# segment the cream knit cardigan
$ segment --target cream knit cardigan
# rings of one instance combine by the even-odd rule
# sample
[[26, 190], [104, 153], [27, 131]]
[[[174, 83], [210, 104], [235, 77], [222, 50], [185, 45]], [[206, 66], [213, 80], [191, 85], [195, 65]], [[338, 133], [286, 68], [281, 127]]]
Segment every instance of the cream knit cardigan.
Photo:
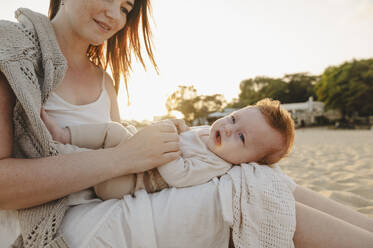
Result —
[[[67, 63], [59, 47], [52, 27], [47, 17], [27, 9], [17, 9], [16, 14], [19, 23], [7, 21], [0, 21], [0, 70], [6, 77], [17, 99], [13, 112], [14, 133], [13, 152], [13, 157], [22, 158], [34, 158], [52, 156], [62, 153], [67, 153], [79, 150], [79, 148], [55, 143], [47, 130], [40, 117], [41, 106], [45, 102], [52, 90], [63, 78], [67, 68]], [[12, 247], [38, 248], [43, 247], [67, 247], [62, 237], [58, 235], [58, 229], [67, 209], [65, 197], [40, 206], [18, 211], [21, 230], [21, 234]]]

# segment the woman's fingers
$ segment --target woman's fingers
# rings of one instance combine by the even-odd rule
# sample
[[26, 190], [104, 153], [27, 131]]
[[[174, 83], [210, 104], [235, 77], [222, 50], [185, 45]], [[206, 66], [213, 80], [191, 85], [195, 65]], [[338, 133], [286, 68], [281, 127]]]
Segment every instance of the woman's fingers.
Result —
[[180, 150], [180, 147], [178, 142], [168, 142], [164, 144], [165, 149], [164, 153], [171, 152], [175, 152]]
[[179, 135], [175, 133], [163, 133], [159, 134], [161, 135], [163, 142], [179, 142]]
[[181, 156], [181, 152], [179, 151], [175, 152], [171, 152], [165, 153], [162, 155], [165, 160], [164, 163], [167, 163], [174, 160], [179, 158]]
[[180, 134], [182, 132], [187, 131], [191, 128], [185, 124], [184, 120], [178, 119], [166, 119], [168, 120], [163, 120], [159, 122], [156, 123], [156, 125], [158, 125], [162, 126], [162, 131], [167, 132], [173, 132], [175, 131]]
[[125, 161], [131, 161], [131, 167], [130, 171], [135, 172], [141, 172], [167, 163], [180, 157], [179, 137], [175, 125], [170, 121], [163, 121], [142, 129], [129, 139], [124, 141], [117, 147], [120, 150], [119, 161], [127, 160]]
[[172, 121], [168, 120], [162, 120], [162, 121], [154, 123], [153, 125], [157, 127], [158, 127], [161, 132], [166, 132], [177, 133], [177, 129], [175, 125]]

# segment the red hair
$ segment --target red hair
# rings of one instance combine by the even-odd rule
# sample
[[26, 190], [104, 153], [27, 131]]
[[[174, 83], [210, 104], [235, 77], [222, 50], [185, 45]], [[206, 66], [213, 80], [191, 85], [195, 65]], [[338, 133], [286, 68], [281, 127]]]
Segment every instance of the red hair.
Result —
[[258, 162], [262, 164], [271, 165], [277, 162], [284, 157], [290, 152], [293, 145], [295, 132], [294, 122], [289, 112], [285, 109], [280, 106], [280, 101], [276, 100], [272, 100], [268, 98], [266, 98], [257, 102], [255, 105], [259, 110], [264, 117], [266, 121], [271, 127], [277, 131], [282, 135], [283, 139], [284, 146], [280, 149], [276, 151], [272, 151], [268, 154], [267, 154]]

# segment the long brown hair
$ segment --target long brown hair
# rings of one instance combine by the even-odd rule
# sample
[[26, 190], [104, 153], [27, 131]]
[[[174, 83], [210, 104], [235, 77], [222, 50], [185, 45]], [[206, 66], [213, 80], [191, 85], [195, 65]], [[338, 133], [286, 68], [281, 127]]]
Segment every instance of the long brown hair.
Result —
[[[140, 32], [139, 27], [141, 23], [143, 42], [145, 46], [147, 54], [156, 71], [159, 71], [155, 61], [152, 49], [152, 34], [150, 29], [149, 18], [151, 10], [150, 0], [136, 0], [133, 8], [127, 16], [127, 22], [124, 28], [119, 31], [112, 37], [101, 45], [96, 46], [90, 45], [87, 50], [87, 56], [92, 62], [106, 70], [108, 65], [110, 66], [114, 81], [114, 85], [117, 95], [119, 90], [121, 76], [123, 77], [128, 97], [128, 89], [127, 82], [129, 75], [129, 71], [131, 70], [132, 56], [134, 54], [136, 58], [140, 61], [144, 68], [146, 68], [141, 51]], [[48, 16], [51, 21], [56, 15], [59, 9], [62, 0], [50, 0], [50, 4]]]

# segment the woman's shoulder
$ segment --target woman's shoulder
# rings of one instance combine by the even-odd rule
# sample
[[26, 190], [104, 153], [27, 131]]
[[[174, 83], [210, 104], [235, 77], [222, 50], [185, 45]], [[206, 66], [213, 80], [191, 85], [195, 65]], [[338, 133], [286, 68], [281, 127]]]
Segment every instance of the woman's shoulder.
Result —
[[0, 20], [0, 61], [5, 61], [10, 59], [14, 56], [27, 55], [24, 51], [29, 50], [37, 45], [34, 41], [35, 35], [33, 30], [20, 23], [4, 20]]
[[19, 36], [25, 37], [25, 34], [28, 33], [32, 34], [35, 31], [29, 25], [25, 25], [24, 23], [17, 22], [6, 20], [0, 20], [0, 31], [2, 35], [0, 36], [0, 40], [3, 41], [18, 41], [15, 39], [21, 37]]
[[114, 94], [116, 98], [116, 95], [114, 85], [113, 79], [111, 77], [108, 72], [107, 72], [102, 69], [99, 69], [103, 71], [103, 76], [104, 84], [105, 88], [109, 95], [109, 96], [113, 96], [113, 94]]

